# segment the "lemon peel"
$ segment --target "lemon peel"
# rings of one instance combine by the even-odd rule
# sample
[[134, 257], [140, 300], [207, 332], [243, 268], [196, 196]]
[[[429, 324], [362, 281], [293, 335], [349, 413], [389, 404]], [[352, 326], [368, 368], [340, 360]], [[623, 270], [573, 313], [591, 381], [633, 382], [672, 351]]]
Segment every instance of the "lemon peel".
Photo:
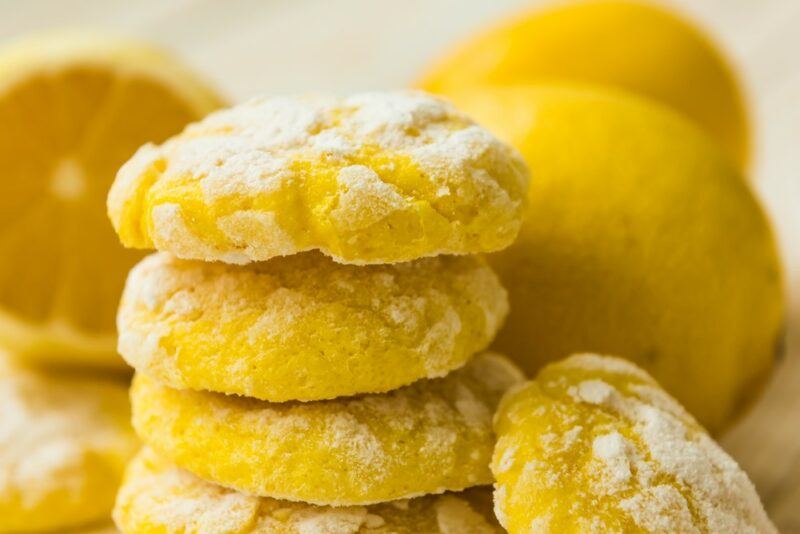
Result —
[[516, 360], [531, 375], [545, 364], [576, 352], [591, 351], [627, 357], [646, 369], [712, 433], [719, 433], [759, 395], [784, 347], [786, 311], [782, 267], [771, 223], [745, 180], [703, 132], [671, 109], [627, 93], [570, 85], [488, 87], [453, 97], [455, 102], [521, 151], [537, 174], [529, 192], [531, 205], [516, 242], [510, 247], [487, 258], [509, 292], [510, 313], [492, 347]]
[[261, 98], [212, 114], [159, 146], [146, 144], [120, 170], [108, 196], [108, 214], [124, 246], [168, 251], [181, 258], [242, 264], [317, 249], [342, 263], [365, 264], [392, 263], [441, 254], [463, 254], [493, 251], [509, 246], [518, 232], [526, 196], [528, 172], [519, 154], [444, 101], [417, 91], [358, 94], [344, 99], [320, 96]]
[[449, 96], [472, 87], [576, 82], [618, 88], [662, 103], [684, 114], [709, 133], [741, 168], [746, 169], [752, 152], [750, 119], [742, 84], [730, 61], [702, 27], [680, 14], [654, 3], [635, 0], [593, 0], [577, 2], [563, 2], [543, 8], [538, 7], [513, 14], [468, 37], [431, 66], [417, 84], [422, 89]]
[[497, 278], [483, 260], [473, 256], [428, 258], [395, 265], [353, 266], [338, 264], [318, 253], [312, 252], [240, 266], [177, 259], [165, 252], [149, 256], [131, 271], [118, 313], [119, 351], [133, 367], [177, 389], [188, 388], [239, 394], [275, 402], [290, 400], [318, 400], [364, 393], [385, 392], [421, 379], [441, 377], [464, 364], [473, 354], [485, 348], [497, 332], [507, 312], [507, 296]]
[[494, 423], [498, 438], [491, 469], [496, 477], [495, 508], [500, 523], [512, 533], [527, 532], [776, 532], [764, 510], [753, 485], [736, 463], [714, 442], [700, 425], [645, 372], [626, 360], [583, 353], [544, 367], [537, 378], [504, 397]]
[[214, 393], [171, 389], [140, 373], [135, 377], [131, 393], [134, 427], [143, 441], [167, 458], [203, 478], [250, 494], [323, 505], [369, 504], [491, 483], [488, 465], [494, 443], [491, 418], [503, 392], [523, 379], [521, 372], [503, 356], [484, 352], [460, 369], [440, 379], [424, 380], [388, 393], [305, 403], [274, 403]]
[[126, 384], [121, 381], [47, 373], [31, 370], [0, 361], [0, 483], [0, 532], [24, 532], [71, 528], [108, 518], [113, 502], [113, 496], [121, 479], [126, 462], [136, 452], [137, 440], [130, 426]]
[[502, 532], [491, 511], [491, 491], [484, 486], [461, 492], [384, 503], [368, 506], [326, 507], [247, 495], [207, 482], [159, 457], [150, 448], [145, 448], [130, 464], [118, 495], [114, 513], [115, 520], [122, 532], [151, 533], [169, 533], [190, 532], [214, 534], [299, 534], [307, 532], [321, 532], [335, 534], [414, 534], [422, 532], [433, 534], [488, 534]]

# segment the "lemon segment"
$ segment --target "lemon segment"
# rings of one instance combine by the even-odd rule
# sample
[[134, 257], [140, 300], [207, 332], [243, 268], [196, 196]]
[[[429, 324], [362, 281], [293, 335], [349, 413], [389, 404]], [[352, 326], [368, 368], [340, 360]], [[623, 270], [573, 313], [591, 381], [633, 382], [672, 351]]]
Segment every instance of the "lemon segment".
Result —
[[502, 356], [485, 352], [460, 369], [440, 379], [423, 380], [392, 392], [313, 402], [270, 403], [244, 397], [169, 388], [142, 374], [136, 375], [132, 389], [133, 423], [138, 435], [158, 453], [204, 479], [254, 495], [332, 506], [360, 505], [419, 496], [492, 483], [489, 461], [494, 443], [491, 421], [499, 399], [508, 388], [524, 379], [520, 371]]
[[0, 185], [0, 253], [5, 260], [0, 267], [0, 342], [21, 359], [49, 362], [117, 366], [121, 363], [115, 354], [114, 315], [126, 272], [141, 255], [120, 248], [104, 216], [104, 199], [118, 167], [145, 141], [160, 141], [219, 106], [219, 99], [172, 59], [139, 43], [110, 37], [54, 34], [18, 43], [0, 51], [0, 165], [5, 176]]
[[144, 534], [170, 532], [203, 532], [249, 534], [265, 533], [276, 534], [295, 534], [304, 532], [394, 534], [428, 533], [433, 534], [489, 534], [502, 532], [491, 511], [491, 490], [484, 486], [462, 492], [389, 502], [368, 506], [327, 507], [246, 495], [205, 481], [187, 471], [181, 470], [158, 456], [146, 447], [129, 466], [115, 506], [114, 517], [122, 532]]
[[496, 416], [497, 443], [491, 468], [496, 477], [495, 506], [500, 522], [512, 534], [527, 532], [741, 532], [776, 533], [751, 482], [737, 464], [714, 442], [696, 421], [645, 372], [623, 359], [584, 354], [573, 356], [544, 368], [534, 380], [505, 397]]
[[592, 0], [561, 5], [517, 14], [468, 38], [431, 66], [416, 84], [423, 89], [448, 96], [456, 92], [481, 85], [578, 82], [609, 86], [629, 91], [665, 104], [692, 119], [723, 147], [728, 156], [744, 170], [750, 159], [750, 124], [741, 85], [729, 62], [704, 31], [689, 20], [652, 3], [626, 0]]

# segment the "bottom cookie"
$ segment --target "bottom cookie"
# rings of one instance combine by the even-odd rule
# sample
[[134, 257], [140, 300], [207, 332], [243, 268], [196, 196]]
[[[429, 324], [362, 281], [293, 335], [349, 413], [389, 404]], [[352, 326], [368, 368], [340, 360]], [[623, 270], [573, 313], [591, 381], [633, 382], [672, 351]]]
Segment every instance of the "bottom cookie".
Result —
[[314, 532], [331, 534], [380, 533], [478, 534], [503, 532], [492, 514], [491, 490], [487, 487], [477, 487], [463, 492], [421, 497], [366, 506], [329, 507], [251, 496], [205, 481], [159, 457], [153, 450], [145, 447], [129, 466], [123, 484], [118, 494], [113, 516], [118, 528], [124, 533], [187, 533], [288, 534]]

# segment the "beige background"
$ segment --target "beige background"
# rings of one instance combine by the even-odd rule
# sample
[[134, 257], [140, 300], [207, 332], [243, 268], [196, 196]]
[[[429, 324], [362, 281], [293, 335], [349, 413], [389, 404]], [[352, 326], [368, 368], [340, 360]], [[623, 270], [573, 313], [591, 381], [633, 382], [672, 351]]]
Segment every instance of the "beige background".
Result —
[[[344, 92], [363, 89], [403, 87], [441, 48], [487, 20], [519, 7], [544, 2], [533, 0], [152, 0], [131, 2], [103, 0], [0, 1], [0, 41], [6, 41], [26, 32], [55, 28], [84, 28], [119, 31], [153, 40], [174, 49], [235, 101], [258, 93], [321, 90]], [[800, 532], [800, 316], [800, 179], [797, 162], [800, 150], [800, 0], [676, 0], [668, 2], [704, 24], [738, 64], [749, 93], [757, 127], [758, 152], [752, 179], [776, 225], [787, 266], [791, 300], [788, 355], [762, 400], [744, 420], [723, 438], [723, 444], [751, 474], [770, 513], [783, 532]]]

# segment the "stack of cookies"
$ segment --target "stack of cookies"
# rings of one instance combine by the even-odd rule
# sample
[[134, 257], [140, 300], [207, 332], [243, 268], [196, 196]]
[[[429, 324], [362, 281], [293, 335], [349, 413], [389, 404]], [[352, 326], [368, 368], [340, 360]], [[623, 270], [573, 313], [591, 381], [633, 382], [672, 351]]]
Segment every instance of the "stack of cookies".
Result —
[[144, 146], [119, 172], [108, 199], [109, 215], [124, 245], [159, 250], [131, 271], [118, 314], [119, 352], [138, 371], [131, 392], [134, 428], [147, 446], [131, 466], [117, 500], [114, 520], [124, 532], [493, 532], [499, 529], [492, 516], [489, 465], [494, 444], [491, 419], [502, 394], [524, 377], [504, 356], [485, 352], [508, 311], [507, 296], [494, 273], [477, 254], [502, 249], [513, 241], [521, 223], [529, 173], [518, 154], [445, 102], [418, 92], [362, 94], [343, 99], [316, 97], [259, 99], [211, 115], [160, 146]]

